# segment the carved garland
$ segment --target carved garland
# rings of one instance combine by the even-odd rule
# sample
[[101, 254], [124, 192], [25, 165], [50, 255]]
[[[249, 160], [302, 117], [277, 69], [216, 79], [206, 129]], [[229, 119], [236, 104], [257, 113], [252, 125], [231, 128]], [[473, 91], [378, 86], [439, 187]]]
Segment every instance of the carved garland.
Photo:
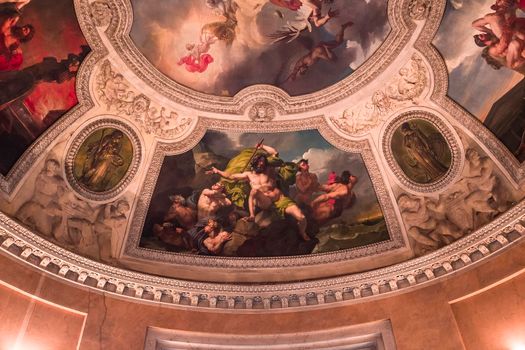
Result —
[[428, 72], [420, 55], [414, 53], [409, 61], [401, 68], [396, 76], [386, 83], [384, 88], [376, 90], [364, 105], [357, 108], [353, 107], [348, 109], [343, 112], [342, 116], [332, 117], [330, 119], [335, 126], [348, 135], [362, 135], [374, 128], [379, 126], [388, 119], [390, 113], [403, 107], [409, 105], [417, 105], [417, 101], [428, 87]]

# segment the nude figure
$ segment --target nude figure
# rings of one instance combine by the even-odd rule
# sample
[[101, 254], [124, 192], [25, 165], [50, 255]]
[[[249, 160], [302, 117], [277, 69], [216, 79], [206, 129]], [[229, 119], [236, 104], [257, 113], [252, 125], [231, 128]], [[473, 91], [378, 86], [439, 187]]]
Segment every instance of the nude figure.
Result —
[[318, 223], [322, 224], [331, 219], [341, 215], [344, 209], [349, 208], [352, 204], [353, 193], [352, 191], [354, 186], [357, 182], [357, 177], [353, 176], [348, 170], [342, 172], [341, 176], [337, 176], [333, 173], [327, 184], [320, 186], [319, 189], [327, 193], [319, 196], [311, 203], [314, 213], [314, 217]]
[[[161, 241], [179, 247], [189, 247], [189, 243], [184, 236], [187, 231], [193, 228], [197, 221], [197, 216], [195, 210], [187, 206], [186, 205], [186, 200], [180, 195], [169, 196], [172, 204], [163, 219], [162, 224], [154, 224], [153, 228], [153, 232]], [[176, 220], [177, 226], [172, 222]]]
[[516, 69], [525, 64], [525, 19], [516, 16], [516, 7], [509, 4], [504, 4], [500, 1], [491, 7], [496, 11], [475, 20], [472, 24], [474, 28], [482, 33], [474, 36], [475, 43], [481, 47], [489, 47], [488, 54], [493, 57], [504, 58], [506, 66], [512, 69]]
[[298, 192], [295, 199], [298, 204], [303, 204], [310, 205], [312, 200], [312, 196], [315, 191], [317, 191], [320, 185], [318, 181], [317, 175], [309, 172], [309, 167], [308, 160], [302, 159], [298, 162], [299, 172], [296, 176], [296, 187]]
[[217, 212], [224, 207], [230, 206], [232, 203], [226, 196], [224, 192], [225, 188], [223, 184], [218, 182], [213, 184], [210, 189], [205, 189], [202, 191], [197, 204], [198, 215], [198, 219], [201, 220], [204, 218], [210, 218], [215, 217]]
[[316, 27], [320, 27], [327, 23], [330, 19], [338, 16], [339, 12], [336, 10], [329, 9], [328, 13], [323, 16], [322, 11], [323, 3], [332, 3], [334, 0], [302, 0], [303, 4], [311, 8], [312, 12], [308, 19], [313, 22]]
[[216, 230], [210, 230], [208, 234], [208, 238], [203, 241], [204, 246], [212, 253], [216, 255], [220, 254], [221, 250], [222, 250], [223, 244], [232, 238], [231, 234], [225, 231], [221, 230], [216, 234]]
[[326, 185], [321, 185], [319, 189], [327, 193], [319, 196], [312, 201], [311, 205], [313, 209], [314, 218], [318, 223], [322, 224], [331, 219], [340, 215], [343, 209], [342, 204], [342, 199], [348, 195], [348, 187], [342, 183], [339, 177], [330, 181]]
[[321, 42], [316, 46], [307, 54], [299, 59], [296, 63], [292, 72], [289, 76], [284, 83], [295, 80], [301, 75], [305, 75], [308, 69], [321, 59], [331, 61], [333, 61], [337, 58], [333, 50], [342, 44], [344, 40], [344, 33], [347, 28], [354, 24], [351, 22], [347, 22], [341, 26], [341, 29], [337, 35], [335, 40], [326, 42]]
[[201, 255], [216, 255], [220, 254], [224, 243], [232, 238], [231, 234], [221, 229], [219, 223], [214, 219], [209, 219], [204, 226], [195, 227], [188, 231], [188, 235], [191, 240], [191, 247]]
[[181, 57], [177, 65], [184, 65], [187, 70], [192, 73], [197, 72], [201, 73], [205, 71], [209, 64], [213, 62], [213, 57], [208, 53], [211, 47], [218, 39], [214, 34], [204, 29], [201, 34], [200, 41], [199, 43], [187, 43], [185, 47], [188, 52], [186, 56]]
[[[267, 155], [259, 155], [252, 160], [251, 164], [252, 170], [241, 172], [243, 173], [231, 174], [213, 167], [209, 174], [218, 174], [222, 177], [231, 180], [249, 182], [251, 188], [248, 200], [249, 206], [249, 214], [248, 221], [253, 221], [255, 218], [255, 209], [259, 208], [263, 210], [267, 210], [274, 206], [277, 210], [278, 214], [283, 217], [286, 214], [291, 216], [297, 220], [300, 235], [305, 240], [310, 240], [310, 238], [306, 233], [306, 219], [299, 207], [289, 198], [285, 196], [277, 186], [276, 181], [276, 176], [274, 168], [268, 165], [268, 160]], [[277, 156], [278, 152], [272, 147], [265, 145], [260, 145], [260, 149], [263, 149], [269, 156]]]

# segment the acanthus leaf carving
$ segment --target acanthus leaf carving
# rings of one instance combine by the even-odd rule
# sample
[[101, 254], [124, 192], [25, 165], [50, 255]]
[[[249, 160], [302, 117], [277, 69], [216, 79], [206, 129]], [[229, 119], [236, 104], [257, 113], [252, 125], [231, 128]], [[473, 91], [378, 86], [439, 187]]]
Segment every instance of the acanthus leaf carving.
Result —
[[429, 0], [411, 0], [408, 6], [409, 15], [412, 19], [417, 20], [423, 20], [428, 17], [430, 11], [431, 5], [431, 1]]
[[96, 78], [96, 90], [99, 100], [104, 104], [108, 111], [114, 112], [120, 116], [131, 117], [134, 121], [138, 123], [143, 131], [148, 134], [153, 134], [162, 138], [174, 138], [182, 134], [190, 127], [191, 121], [191, 117], [181, 117], [177, 111], [167, 111], [166, 108], [155, 104], [145, 95], [134, 90], [121, 74], [116, 72], [110, 63], [107, 59], [101, 66], [100, 70]]
[[424, 65], [422, 58], [418, 55], [414, 53], [409, 62], [404, 65], [398, 72], [396, 76], [387, 83], [385, 88], [375, 91], [370, 99], [365, 104], [355, 108], [350, 108], [345, 110], [341, 117], [330, 117], [331, 121], [341, 130], [346, 133], [352, 135], [357, 135], [362, 134], [378, 126], [384, 122], [390, 113], [405, 106], [408, 103], [418, 105], [418, 99], [428, 85], [427, 70]]

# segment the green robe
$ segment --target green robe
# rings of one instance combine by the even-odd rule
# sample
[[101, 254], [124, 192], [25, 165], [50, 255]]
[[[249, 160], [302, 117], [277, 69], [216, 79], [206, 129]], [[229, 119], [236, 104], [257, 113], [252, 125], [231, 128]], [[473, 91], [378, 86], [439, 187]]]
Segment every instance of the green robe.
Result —
[[[259, 155], [264, 155], [268, 156], [268, 166], [278, 168], [277, 177], [277, 187], [287, 196], [289, 187], [294, 184], [298, 168], [296, 164], [292, 162], [285, 162], [277, 156], [270, 156], [265, 150], [259, 149], [256, 154], [252, 159]], [[247, 209], [247, 200], [249, 196], [250, 188], [249, 183], [244, 181], [229, 180], [224, 178], [220, 180], [225, 186], [226, 193], [234, 204], [240, 208]], [[241, 151], [240, 154], [231, 159], [224, 170], [231, 175], [240, 173], [251, 170], [249, 162], [256, 148], [248, 148]]]

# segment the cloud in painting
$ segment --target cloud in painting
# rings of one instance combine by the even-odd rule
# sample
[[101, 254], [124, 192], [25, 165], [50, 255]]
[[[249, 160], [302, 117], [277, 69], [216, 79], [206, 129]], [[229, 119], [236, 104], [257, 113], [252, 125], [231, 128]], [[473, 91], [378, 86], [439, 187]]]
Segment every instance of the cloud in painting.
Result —
[[358, 177], [358, 182], [354, 188], [354, 192], [359, 200], [359, 204], [365, 208], [372, 208], [377, 202], [376, 196], [372, 186], [370, 178], [363, 161], [360, 155], [347, 153], [334, 148], [328, 149], [324, 149], [310, 148], [304, 153], [302, 157], [309, 160], [310, 171], [318, 176], [320, 183], [326, 183], [329, 172], [334, 171], [339, 174], [346, 170], [350, 171], [354, 175]]
[[359, 54], [369, 57], [384, 39], [389, 30], [385, 0], [355, 0], [351, 2], [344, 0], [336, 0], [329, 7], [340, 9], [340, 15], [321, 28], [314, 28], [313, 33], [303, 32], [310, 42], [306, 44], [304, 40], [296, 40], [290, 43], [271, 44], [272, 39], [267, 36], [285, 26], [287, 20], [293, 19], [298, 13], [258, 0], [238, 0], [236, 39], [230, 47], [223, 42], [219, 42], [213, 45], [209, 52], [213, 56], [214, 60], [203, 73], [190, 73], [176, 63], [186, 54], [185, 45], [199, 41], [201, 27], [208, 23], [224, 21], [224, 17], [217, 15], [205, 6], [205, 1], [181, 0], [158, 0], [153, 7], [150, 1], [142, 0], [133, 0], [134, 22], [131, 33], [131, 37], [138, 47], [151, 62], [163, 72], [178, 82], [193, 89], [208, 93], [233, 95], [243, 88], [255, 84], [273, 84], [278, 85], [283, 82], [298, 59], [308, 53], [311, 48], [320, 42], [333, 40], [343, 22], [352, 20], [355, 24], [345, 32], [345, 39], [360, 43], [362, 53], [355, 48], [346, 48], [345, 43], [335, 50], [338, 59], [332, 62], [322, 61], [316, 63], [300, 81], [281, 86], [292, 95], [312, 92], [335, 83], [354, 71], [348, 66], [356, 67], [362, 60]]

